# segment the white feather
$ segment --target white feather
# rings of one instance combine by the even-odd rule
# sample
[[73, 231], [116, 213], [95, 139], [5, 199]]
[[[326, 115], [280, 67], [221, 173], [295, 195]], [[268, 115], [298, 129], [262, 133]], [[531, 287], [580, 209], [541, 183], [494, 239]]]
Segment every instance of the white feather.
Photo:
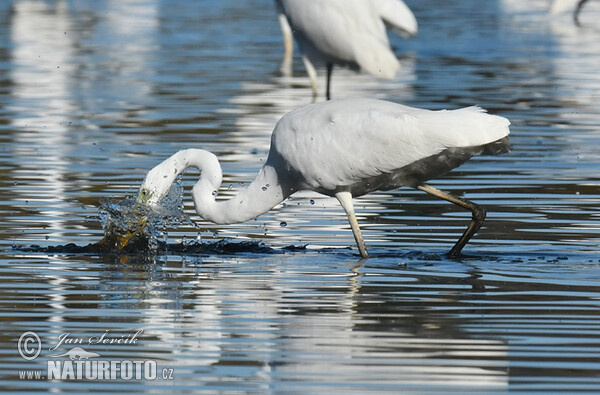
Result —
[[370, 0], [380, 16], [386, 24], [403, 35], [416, 35], [418, 31], [418, 25], [415, 16], [405, 3], [401, 0]]
[[401, 0], [278, 0], [277, 4], [280, 12], [285, 14], [303, 54], [308, 62], [307, 68], [311, 74], [312, 65], [320, 65], [329, 63], [354, 65], [364, 71], [381, 78], [393, 79], [401, 66], [390, 47], [384, 22], [384, 20], [394, 27], [413, 35], [417, 30], [416, 18]]
[[372, 99], [345, 99], [316, 104], [293, 111], [282, 118], [276, 126], [272, 138], [272, 151], [276, 150], [294, 172], [302, 175], [306, 184], [312, 188], [321, 188], [333, 190], [342, 185], [348, 185], [399, 169], [419, 160], [438, 154], [448, 148], [472, 147], [487, 144], [501, 139], [509, 134], [509, 121], [501, 117], [487, 114], [477, 106], [454, 110], [430, 111]]

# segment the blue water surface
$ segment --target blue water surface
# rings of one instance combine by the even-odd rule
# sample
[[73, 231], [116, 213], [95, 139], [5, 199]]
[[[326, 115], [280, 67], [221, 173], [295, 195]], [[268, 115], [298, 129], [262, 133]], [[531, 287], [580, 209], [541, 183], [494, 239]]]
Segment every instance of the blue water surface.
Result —
[[[105, 1], [23, 0], [0, 4], [0, 386], [5, 391], [76, 392], [331, 393], [600, 392], [600, 73], [600, 4], [587, 2], [578, 28], [569, 15], [548, 15], [546, 0], [509, 0], [407, 1], [420, 23], [418, 36], [405, 40], [391, 33], [389, 37], [403, 68], [394, 81], [385, 81], [337, 67], [332, 80], [334, 98], [366, 96], [432, 109], [479, 105], [511, 120], [511, 153], [501, 156], [475, 158], [432, 185], [482, 204], [489, 212], [485, 225], [465, 249], [466, 258], [452, 261], [445, 255], [469, 222], [469, 213], [412, 189], [373, 193], [354, 202], [372, 259], [360, 260], [344, 213], [335, 200], [314, 194], [298, 194], [254, 221], [222, 227], [204, 221], [195, 215], [189, 191], [199, 175], [191, 171], [183, 177], [185, 212], [196, 222], [168, 229], [164, 239], [172, 248], [152, 253], [83, 252], [77, 248], [99, 241], [104, 235], [97, 211], [103, 199], [134, 196], [147, 171], [176, 150], [193, 147], [210, 150], [220, 158], [224, 173], [223, 195], [230, 197], [251, 181], [267, 157], [271, 130], [283, 114], [313, 101], [309, 82], [297, 53], [290, 77], [278, 72], [284, 49], [273, 1], [186, 0]], [[88, 361], [154, 361], [159, 374], [153, 379], [51, 377], [48, 362], [72, 363], [68, 356], [56, 357], [77, 346], [98, 355]], [[19, 345], [38, 346], [18, 340], [27, 331], [36, 333], [42, 345], [38, 357], [28, 360], [19, 355]], [[28, 372], [42, 372], [39, 378], [22, 376]], [[320, 70], [319, 88], [324, 89], [324, 71]]]

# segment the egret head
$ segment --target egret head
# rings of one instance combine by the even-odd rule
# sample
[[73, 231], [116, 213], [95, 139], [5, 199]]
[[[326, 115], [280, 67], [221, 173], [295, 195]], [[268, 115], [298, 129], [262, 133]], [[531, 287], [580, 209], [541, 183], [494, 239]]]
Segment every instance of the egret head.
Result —
[[148, 217], [154, 208], [158, 206], [160, 201], [167, 193], [170, 187], [169, 181], [162, 169], [157, 166], [148, 173], [141, 186], [135, 203], [120, 206], [118, 212], [112, 213], [115, 218], [116, 225], [110, 231], [114, 240], [110, 244], [115, 245], [118, 250], [122, 250], [129, 245], [131, 240], [141, 237], [144, 238], [145, 230], [148, 221]]
[[168, 193], [177, 175], [177, 170], [169, 172], [164, 169], [160, 164], [148, 172], [140, 188], [137, 199], [138, 204], [146, 205], [152, 207], [156, 207], [159, 203]]

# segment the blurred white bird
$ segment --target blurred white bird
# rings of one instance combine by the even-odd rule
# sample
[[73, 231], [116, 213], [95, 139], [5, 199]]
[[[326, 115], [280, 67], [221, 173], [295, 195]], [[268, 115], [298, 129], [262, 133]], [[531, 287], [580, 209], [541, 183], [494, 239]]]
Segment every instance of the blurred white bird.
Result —
[[316, 65], [325, 65], [327, 69], [327, 99], [330, 99], [330, 87], [331, 75], [334, 64], [346, 65], [385, 79], [392, 79], [401, 66], [390, 47], [386, 30], [386, 24], [406, 36], [416, 35], [418, 29], [417, 22], [413, 14], [402, 0], [276, 0], [280, 23], [284, 40], [285, 52], [281, 67], [282, 72], [290, 73], [293, 48], [292, 33], [299, 45], [303, 62], [310, 78], [314, 96], [318, 96]]
[[215, 200], [222, 181], [222, 171], [216, 156], [208, 151], [197, 149], [181, 150], [154, 168], [146, 175], [138, 196], [138, 203], [157, 208], [178, 176], [189, 166], [200, 169], [200, 178], [193, 188], [193, 198], [196, 211], [203, 218], [217, 224], [231, 224], [253, 219], [268, 211], [297, 191], [309, 190], [337, 198], [346, 212], [361, 256], [367, 259], [368, 253], [354, 211], [352, 198], [377, 190], [389, 190], [404, 186], [414, 187], [472, 211], [472, 220], [468, 228], [449, 253], [452, 258], [460, 256], [462, 248], [481, 226], [485, 217], [485, 210], [473, 203], [450, 195], [424, 183], [428, 179], [439, 177], [476, 155], [508, 152], [509, 121], [502, 117], [487, 114], [477, 106], [454, 110], [429, 111], [373, 99], [347, 99], [323, 102], [292, 111], [281, 118], [273, 131], [268, 159], [253, 182], [235, 196], [227, 200]]
[[583, 6], [588, 0], [551, 0], [549, 11], [552, 14], [560, 14], [569, 11], [573, 11], [573, 17], [576, 24], [579, 25], [579, 15]]

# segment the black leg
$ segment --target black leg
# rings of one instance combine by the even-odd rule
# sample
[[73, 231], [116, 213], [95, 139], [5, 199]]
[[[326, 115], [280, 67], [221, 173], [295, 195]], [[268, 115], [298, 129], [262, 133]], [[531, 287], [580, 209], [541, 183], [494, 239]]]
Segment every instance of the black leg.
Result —
[[452, 248], [449, 253], [449, 257], [453, 259], [460, 257], [463, 248], [473, 236], [481, 227], [486, 217], [486, 210], [482, 207], [470, 201], [456, 197], [435, 188], [427, 184], [423, 184], [416, 187], [425, 192], [455, 204], [471, 211], [472, 213], [472, 219], [467, 229]]
[[327, 72], [326, 91], [326, 96], [327, 100], [330, 100], [331, 98], [330, 91], [331, 79], [333, 67], [333, 63], [327, 63]]
[[580, 26], [579, 17], [580, 12], [583, 6], [588, 0], [580, 0], [577, 5], [577, 7], [573, 15], [575, 23], [578, 26]]

